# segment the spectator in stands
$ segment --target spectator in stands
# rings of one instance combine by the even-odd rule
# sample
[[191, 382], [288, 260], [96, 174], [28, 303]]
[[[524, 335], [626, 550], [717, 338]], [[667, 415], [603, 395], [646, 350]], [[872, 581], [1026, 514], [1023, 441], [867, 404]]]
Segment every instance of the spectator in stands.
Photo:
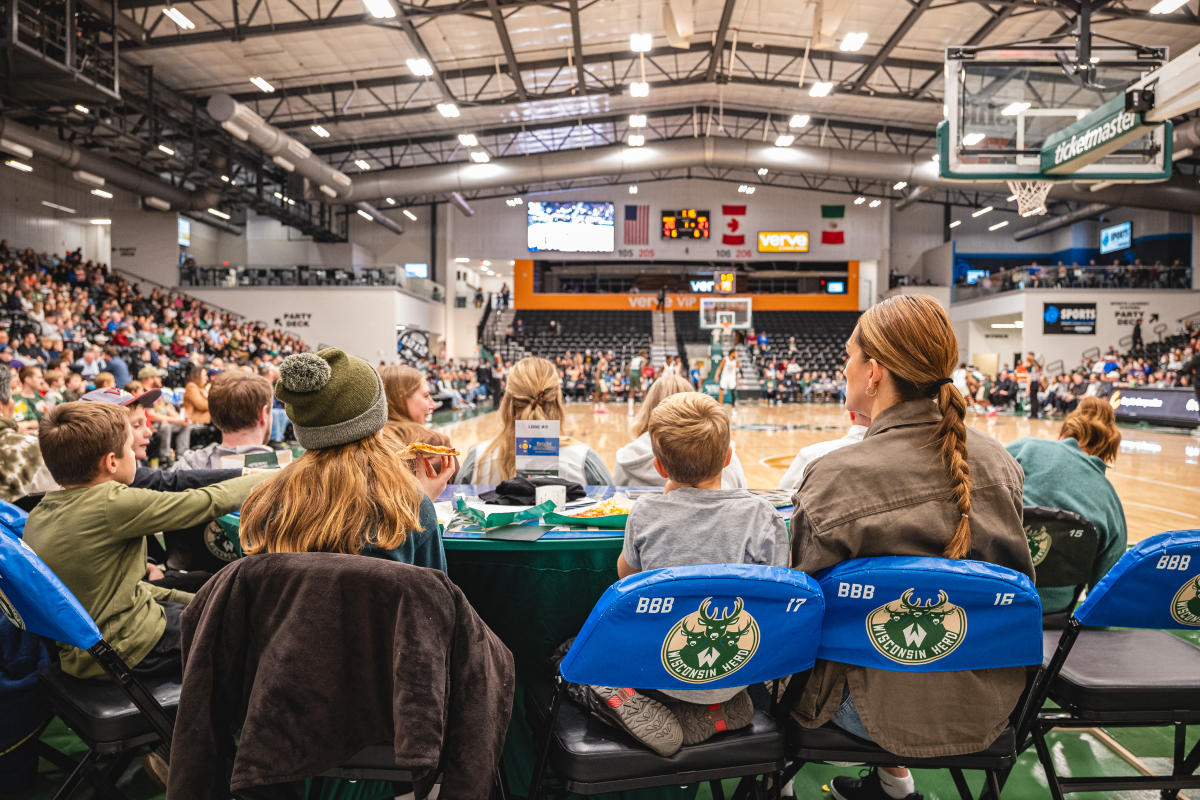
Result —
[[242, 508], [240, 536], [245, 554], [316, 551], [367, 555], [446, 571], [446, 559], [431, 498], [441, 494], [454, 469], [451, 459], [444, 460], [443, 471], [432, 478], [408, 468], [408, 458], [400, 458], [381, 434], [389, 418], [383, 383], [369, 363], [330, 347], [318, 352], [291, 355], [282, 362], [274, 393], [282, 399], [305, 455], [250, 494]]
[[505, 310], [509, 307], [510, 291], [507, 283], [505, 281], [500, 290], [500, 309]]
[[92, 385], [96, 388], [115, 388], [115, 379], [113, 375], [105, 370], [96, 375]]
[[[637, 439], [617, 449], [613, 483], [618, 486], [665, 486], [667, 479], [659, 473], [655, 466], [656, 455], [653, 450], [649, 431], [651, 418], [655, 409], [668, 397], [684, 392], [694, 392], [692, 385], [684, 378], [671, 374], [657, 379], [649, 390], [633, 424], [633, 431]], [[730, 460], [721, 472], [721, 489], [743, 489], [747, 486], [743, 468], [738, 459], [731, 439], [730, 444]]]
[[806, 470], [814, 462], [825, 454], [862, 441], [866, 434], [871, 421], [869, 417], [852, 410], [848, 412], [851, 425], [846, 434], [837, 439], [814, 443], [801, 448], [777, 485], [777, 490], [794, 492], [799, 488]]
[[379, 372], [384, 388], [387, 405], [388, 423], [414, 423], [421, 426], [426, 426], [438, 404], [433, 398], [425, 377], [418, 369], [405, 365], [391, 365], [383, 367]]
[[100, 352], [98, 348], [88, 347], [84, 350], [79, 360], [76, 361], [74, 366], [78, 369], [83, 378], [93, 378], [103, 369], [99, 359]]
[[[39, 445], [48, 469], [62, 488], [48, 493], [29, 515], [24, 540], [46, 563], [98, 623], [101, 632], [135, 673], [154, 674], [180, 671], [180, 614], [191, 595], [154, 586], [144, 581], [147, 559], [146, 538], [160, 531], [207, 521], [237, 508], [248, 492], [268, 475], [245, 476], [208, 487], [176, 493], [163, 493], [131, 488], [137, 468], [133, 434], [125, 410], [108, 403], [67, 403], [53, 409], [40, 424]], [[99, 678], [106, 674], [88, 653], [62, 644], [58, 649], [63, 672], [78, 678]]]
[[65, 385], [62, 391], [62, 402], [73, 402], [81, 399], [82, 395], [86, 390], [82, 376], [79, 372], [72, 371], [65, 376]]
[[988, 397], [989, 403], [996, 408], [1003, 408], [1015, 401], [1018, 389], [1017, 383], [1013, 378], [1013, 373], [1007, 369], [1002, 372], [1000, 377]]
[[[564, 420], [564, 410], [559, 377], [554, 365], [546, 359], [531, 357], [518, 361], [512, 368], [500, 406], [501, 431], [487, 446], [475, 445], [466, 455], [458, 477], [460, 483], [496, 484], [515, 476], [515, 420]], [[584, 485], [612, 485], [612, 477], [600, 456], [587, 445], [563, 436], [560, 442], [559, 461], [559, 477]]]
[[36, 437], [19, 431], [18, 424], [13, 418], [13, 407], [11, 391], [10, 370], [0, 368], [0, 499], [10, 503], [32, 493], [46, 491], [56, 485], [43, 463]]
[[[1020, 438], [1009, 444], [1006, 449], [1019, 463], [1025, 474], [1023, 493], [1024, 505], [1061, 509], [1077, 513], [1092, 523], [1098, 535], [1098, 545], [1088, 586], [1092, 587], [1115, 563], [1126, 550], [1127, 530], [1122, 505], [1115, 490], [1105, 475], [1107, 465], [1115, 463], [1122, 437], [1116, 425], [1114, 411], [1109, 402], [1087, 396], [1063, 422], [1056, 442], [1033, 437]], [[1073, 587], [1055, 587], [1038, 590], [1045, 611], [1062, 610], [1072, 599]]]
[[48, 363], [50, 358], [49, 354], [40, 344], [38, 340], [37, 334], [31, 331], [26, 334], [22, 343], [17, 349], [17, 354], [28, 362], [36, 362], [44, 365]]
[[273, 453], [273, 449], [266, 445], [271, 429], [272, 390], [270, 383], [259, 375], [235, 370], [227, 370], [216, 377], [210, 385], [208, 401], [212, 424], [221, 432], [221, 440], [199, 449], [179, 451], [179, 458], [170, 470], [220, 469], [225, 456], [242, 456], [255, 453]]
[[[796, 494], [792, 525], [792, 566], [809, 574], [853, 558], [904, 554], [985, 561], [1035, 575], [1022, 524], [1022, 470], [998, 442], [964, 425], [965, 404], [949, 377], [958, 359], [958, 343], [948, 315], [932, 297], [916, 295], [893, 297], [864, 311], [846, 346], [847, 408], [873, 419], [863, 442], [823, 455], [807, 469]], [[832, 723], [901, 757], [916, 758], [970, 753], [986, 748], [1005, 728], [1025, 685], [1025, 670], [1014, 668], [929, 674], [890, 672], [818, 660], [792, 713], [797, 722], [809, 728]], [[880, 768], [859, 779], [839, 777], [830, 782], [835, 798], [918, 798], [907, 768]], [[869, 507], [861, 507], [864, 488], [872, 494]]]
[[123, 387], [131, 380], [131, 374], [128, 365], [115, 346], [110, 346], [104, 349], [105, 360], [104, 365], [104, 370], [111, 373], [113, 376], [116, 386]]
[[208, 403], [209, 385], [208, 372], [203, 366], [195, 365], [190, 368], [188, 372], [183, 401], [183, 408], [185, 416], [193, 423], [197, 425], [210, 425], [211, 419]]
[[18, 423], [28, 421], [36, 422], [40, 421], [48, 410], [44, 401], [43, 394], [47, 388], [42, 368], [36, 365], [26, 364], [18, 369], [19, 389], [12, 394], [13, 408], [13, 417]]

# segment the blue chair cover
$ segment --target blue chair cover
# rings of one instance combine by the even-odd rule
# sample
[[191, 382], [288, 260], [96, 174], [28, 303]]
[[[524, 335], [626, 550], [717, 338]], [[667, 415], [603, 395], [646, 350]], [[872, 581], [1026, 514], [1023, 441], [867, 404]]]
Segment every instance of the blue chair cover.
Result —
[[976, 561], [920, 557], [880, 557], [849, 560], [816, 575], [826, 599], [827, 611], [819, 659], [891, 671], [938, 672], [1033, 665], [1042, 663], [1042, 607], [1031, 579], [1009, 568]]
[[1167, 532], [1147, 538], [1125, 553], [1093, 589], [1074, 614], [1083, 625], [1155, 629], [1200, 629], [1200, 530], [1180, 530]]
[[20, 539], [10, 536], [0, 536], [0, 611], [18, 627], [39, 635], [86, 650], [98, 643], [102, 637], [96, 624], [71, 593], [37, 555]]
[[718, 564], [667, 568], [635, 574], [613, 584], [596, 604], [560, 667], [563, 677], [574, 683], [625, 686], [642, 689], [679, 690], [737, 687], [770, 680], [806, 670], [814, 663], [824, 612], [824, 600], [814, 579], [801, 572], [775, 566]]
[[28, 514], [22, 509], [10, 503], [0, 500], [0, 532], [8, 533], [22, 539], [25, 525]]

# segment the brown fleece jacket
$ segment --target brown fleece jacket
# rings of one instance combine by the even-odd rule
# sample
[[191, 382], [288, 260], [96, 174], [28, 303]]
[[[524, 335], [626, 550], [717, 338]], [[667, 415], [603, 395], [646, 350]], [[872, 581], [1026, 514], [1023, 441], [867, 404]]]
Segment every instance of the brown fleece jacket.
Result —
[[[231, 792], [314, 776], [345, 762], [365, 746], [392, 743], [397, 764], [413, 771], [418, 785], [427, 789], [442, 774], [441, 796], [455, 800], [488, 797], [510, 717], [514, 679], [512, 654], [480, 619], [459, 589], [440, 571], [357, 555], [301, 553], [248, 556], [224, 569], [202, 588], [183, 615], [184, 678], [173, 741], [168, 795], [174, 800], [224, 800]], [[240, 744], [234, 749], [234, 734], [240, 730]]]

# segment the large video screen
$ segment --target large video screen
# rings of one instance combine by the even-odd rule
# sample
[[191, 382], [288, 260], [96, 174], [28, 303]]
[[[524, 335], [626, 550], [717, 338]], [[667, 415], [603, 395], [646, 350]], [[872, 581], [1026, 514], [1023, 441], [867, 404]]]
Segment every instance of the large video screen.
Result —
[[609, 202], [556, 202], [528, 201], [527, 206], [527, 233], [528, 249], [533, 252], [546, 251], [571, 252], [612, 252], [614, 248], [614, 204]]

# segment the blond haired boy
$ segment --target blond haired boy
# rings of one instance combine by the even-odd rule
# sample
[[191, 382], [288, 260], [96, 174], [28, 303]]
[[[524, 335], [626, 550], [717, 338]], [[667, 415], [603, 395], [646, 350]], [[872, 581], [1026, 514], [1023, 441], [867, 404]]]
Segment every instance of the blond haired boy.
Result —
[[[664, 399], [652, 413], [648, 427], [657, 470], [667, 481], [663, 494], [639, 498], [628, 518], [623, 548], [616, 567], [621, 578], [646, 570], [687, 565], [746, 563], [785, 566], [789, 565], [789, 538], [784, 521], [769, 502], [742, 489], [721, 489], [722, 471], [731, 459], [729, 411], [706, 394], [685, 391]], [[747, 726], [753, 717], [753, 704], [744, 688], [639, 693], [629, 688], [592, 686], [588, 705], [662, 755], [669, 755], [680, 746], [699, 743], [719, 732]], [[662, 702], [648, 694], [662, 695]]]

